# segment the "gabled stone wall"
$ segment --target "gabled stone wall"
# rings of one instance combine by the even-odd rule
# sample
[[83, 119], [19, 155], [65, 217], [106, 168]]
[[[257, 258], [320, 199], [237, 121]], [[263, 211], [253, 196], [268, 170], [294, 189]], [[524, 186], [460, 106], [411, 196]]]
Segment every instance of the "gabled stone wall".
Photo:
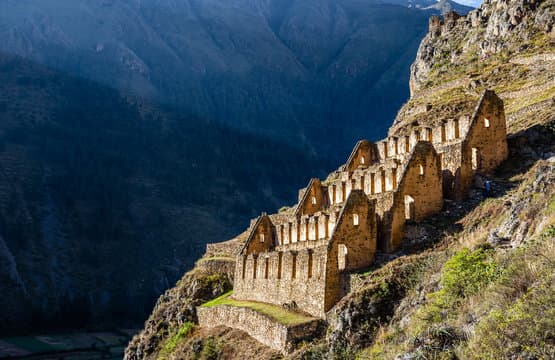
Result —
[[393, 128], [386, 139], [374, 143], [364, 140], [357, 143], [347, 162], [323, 183], [318, 179], [312, 179], [307, 187], [299, 191], [299, 202], [294, 211], [271, 216], [263, 215], [251, 224], [252, 232], [236, 260], [234, 298], [252, 300], [281, 305], [287, 304], [312, 315], [322, 317], [347, 292], [345, 280], [347, 272], [368, 267], [373, 262], [376, 251], [393, 252], [402, 245], [405, 223], [419, 222], [441, 210], [444, 197], [462, 199], [466, 195], [475, 174], [487, 175], [507, 157], [506, 127], [503, 103], [492, 91], [485, 91], [472, 115], [462, 114], [457, 119], [445, 119], [424, 124], [415, 123]]

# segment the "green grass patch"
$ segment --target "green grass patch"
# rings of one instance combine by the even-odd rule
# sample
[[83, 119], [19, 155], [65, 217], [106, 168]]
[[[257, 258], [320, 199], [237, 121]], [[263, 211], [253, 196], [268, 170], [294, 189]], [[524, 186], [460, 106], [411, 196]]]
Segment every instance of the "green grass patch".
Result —
[[158, 360], [164, 360], [168, 358], [168, 355], [172, 353], [176, 348], [193, 330], [196, 325], [192, 322], [185, 322], [177, 331], [177, 332], [170, 336], [166, 341], [162, 349], [158, 355]]
[[202, 307], [212, 307], [221, 305], [225, 305], [246, 308], [248, 308], [269, 316], [284, 325], [296, 325], [314, 320], [314, 318], [286, 310], [279, 306], [270, 304], [248, 301], [231, 299], [232, 291], [225, 294], [202, 305]]
[[447, 318], [454, 315], [464, 299], [476, 294], [482, 290], [492, 282], [499, 277], [501, 272], [498, 265], [493, 258], [494, 254], [494, 250], [485, 247], [481, 247], [473, 251], [465, 248], [456, 253], [453, 257], [446, 262], [442, 270], [441, 284], [442, 288], [435, 292], [431, 293], [427, 296], [428, 304], [418, 311], [418, 317], [422, 321], [415, 328], [417, 334], [429, 328], [430, 325], [443, 322]]

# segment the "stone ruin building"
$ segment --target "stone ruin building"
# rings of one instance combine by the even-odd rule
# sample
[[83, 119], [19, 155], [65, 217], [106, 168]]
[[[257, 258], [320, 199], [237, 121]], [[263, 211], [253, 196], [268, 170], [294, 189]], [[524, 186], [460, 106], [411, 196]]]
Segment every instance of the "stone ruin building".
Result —
[[420, 126], [416, 124], [397, 128], [392, 127], [386, 139], [373, 143], [366, 140], [359, 141], [345, 164], [323, 181], [312, 179], [306, 188], [299, 191], [299, 200], [293, 211], [284, 214], [262, 215], [253, 222], [251, 232], [236, 261], [233, 298], [263, 302], [279, 305], [293, 305], [302, 311], [323, 319], [326, 313], [346, 292], [343, 275], [351, 271], [367, 268], [373, 263], [376, 252], [393, 252], [401, 246], [404, 226], [406, 222], [418, 222], [442, 209], [444, 198], [462, 200], [471, 186], [475, 174], [488, 174], [507, 158], [506, 123], [502, 100], [492, 91], [484, 91], [472, 117], [467, 116], [441, 121], [433, 126]]
[[[327, 313], [348, 291], [348, 276], [350, 272], [367, 268], [373, 263], [376, 252], [388, 253], [396, 251], [402, 244], [405, 224], [418, 222], [442, 210], [444, 198], [463, 201], [476, 174], [487, 175], [508, 157], [506, 123], [503, 102], [493, 91], [486, 90], [482, 95], [472, 115], [463, 115], [455, 119], [431, 120], [426, 123], [395, 124], [390, 128], [387, 138], [374, 143], [363, 139], [357, 143], [346, 163], [324, 180], [312, 179], [306, 188], [300, 190], [297, 204], [289, 210], [270, 215], [264, 214], [252, 221], [248, 238], [236, 257], [233, 299], [261, 302], [285, 307], [324, 320]], [[286, 326], [247, 309], [221, 306], [214, 308], [196, 308], [201, 326], [223, 325], [240, 329], [269, 346], [287, 353], [292, 340], [302, 338], [315, 329], [317, 320], [297, 327]]]

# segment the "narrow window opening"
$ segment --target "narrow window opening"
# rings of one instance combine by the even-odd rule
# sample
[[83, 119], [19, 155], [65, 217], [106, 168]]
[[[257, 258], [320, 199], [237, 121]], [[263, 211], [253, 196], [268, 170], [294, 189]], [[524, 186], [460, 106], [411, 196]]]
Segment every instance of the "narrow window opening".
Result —
[[269, 273], [269, 259], [267, 256], [265, 259], [265, 263], [264, 278], [267, 279], [268, 279]]
[[392, 170], [392, 179], [393, 189], [395, 190], [397, 186], [397, 170], [398, 169], [394, 168]]
[[408, 195], [405, 195], [404, 201], [405, 205], [405, 219], [410, 221], [414, 220], [415, 216], [415, 203], [414, 198]]
[[490, 123], [489, 119], [485, 118], [484, 121], [484, 125], [487, 129], [488, 128], [490, 127]]
[[373, 173], [371, 174], [370, 185], [370, 192], [372, 195], [375, 194], [375, 174]]
[[343, 244], [339, 244], [338, 247], [338, 269], [341, 270], [345, 270], [347, 265], [347, 247]]
[[308, 278], [312, 278], [313, 274], [313, 255], [311, 251], [309, 251], [308, 254]]
[[419, 165], [419, 173], [422, 177], [424, 174], [424, 169], [423, 165]]
[[257, 277], [257, 258], [255, 255], [253, 258], [253, 279], [256, 279]]
[[364, 166], [365, 162], [365, 158], [363, 155], [360, 159], [360, 164], [363, 164]]
[[388, 158], [389, 157], [388, 152], [388, 143], [386, 142], [383, 143], [384, 151], [384, 158]]
[[242, 278], [245, 279], [246, 274], [246, 270], [247, 256], [243, 256], [242, 267]]
[[260, 235], [259, 239], [260, 237], [260, 242], [263, 243], [265, 242], [265, 236], [264, 234], [260, 234]]
[[386, 176], [385, 171], [381, 171], [381, 191], [382, 193], [386, 192]]
[[460, 137], [459, 122], [458, 120], [454, 120], [454, 133], [455, 139], [458, 139]]
[[346, 199], [346, 183], [344, 182], [342, 182], [342, 201], [344, 202]]
[[336, 184], [332, 185], [332, 203], [335, 204], [337, 200], [336, 197], [337, 190], [337, 186], [335, 185]]
[[314, 219], [314, 231], [315, 233], [314, 240], [319, 240], [319, 218], [317, 215]]
[[359, 215], [357, 214], [353, 214], [353, 224], [354, 226], [358, 226], [359, 224]]
[[409, 136], [405, 136], [405, 153], [409, 153], [410, 151], [410, 138]]
[[311, 199], [312, 204], [315, 205], [317, 204], [317, 200], [316, 197], [313, 196]]
[[292, 243], [292, 229], [293, 227], [291, 222], [289, 222], [288, 225], [288, 243]]
[[472, 170], [474, 170], [475, 171], [480, 169], [480, 154], [478, 149], [476, 148], [472, 148]]
[[294, 241], [295, 243], [299, 241], [300, 241], [300, 237], [301, 223], [299, 219], [296, 223], [296, 231], [295, 236], [296, 234]]
[[278, 255], [278, 264], [277, 275], [277, 279], [281, 279], [282, 267], [282, 252], [279, 252]]
[[441, 141], [443, 144], [446, 140], [446, 131], [445, 124], [442, 124], [441, 127]]

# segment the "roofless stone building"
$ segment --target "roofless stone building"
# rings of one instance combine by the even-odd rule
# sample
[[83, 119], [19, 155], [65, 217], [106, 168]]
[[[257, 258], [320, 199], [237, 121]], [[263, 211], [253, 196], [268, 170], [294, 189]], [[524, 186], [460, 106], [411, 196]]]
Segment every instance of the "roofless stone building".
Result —
[[[284, 306], [318, 318], [326, 318], [326, 313], [347, 293], [347, 276], [349, 272], [366, 268], [373, 263], [376, 252], [394, 252], [402, 245], [404, 225], [408, 222], [418, 222], [442, 210], [444, 198], [463, 200], [467, 194], [475, 174], [487, 175], [507, 158], [506, 123], [502, 100], [491, 90], [483, 93], [472, 116], [463, 116], [424, 125], [414, 124], [391, 127], [387, 138], [375, 143], [365, 140], [357, 143], [346, 163], [324, 180], [312, 179], [306, 188], [300, 190], [298, 202], [292, 211], [270, 215], [263, 214], [252, 222], [250, 235], [237, 256], [232, 298]], [[241, 328], [265, 344], [284, 351], [285, 345], [293, 336], [300, 336], [313, 327], [298, 329], [268, 328], [262, 332], [258, 332], [256, 320], [250, 326], [248, 312], [239, 316], [230, 308], [198, 308], [200, 326], [224, 325]]]

